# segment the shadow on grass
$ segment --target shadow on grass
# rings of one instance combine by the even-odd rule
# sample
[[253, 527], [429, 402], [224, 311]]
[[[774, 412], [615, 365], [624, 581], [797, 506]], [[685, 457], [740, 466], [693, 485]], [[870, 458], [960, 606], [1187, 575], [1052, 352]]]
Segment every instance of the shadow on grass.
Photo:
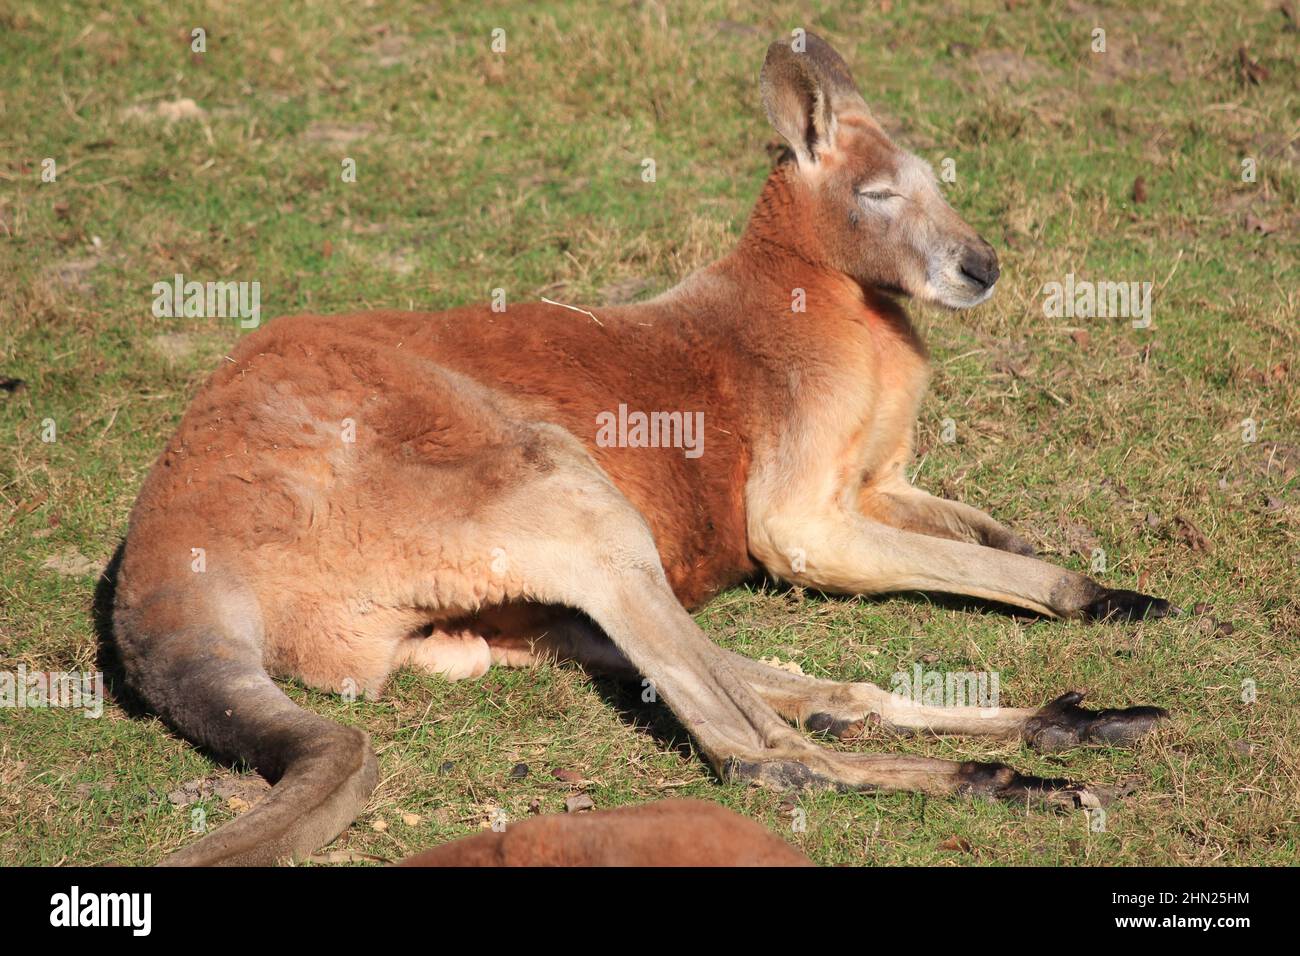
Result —
[[643, 701], [645, 689], [639, 680], [628, 680], [592, 674], [593, 686], [606, 704], [624, 721], [640, 732], [647, 733], [665, 752], [674, 752], [688, 760], [703, 760], [702, 756], [696, 751], [689, 734], [672, 712], [662, 701]]
[[[898, 592], [878, 599], [879, 600], [899, 600], [912, 604], [975, 614], [992, 614], [1021, 620], [1026, 622], [1043, 621], [1053, 621], [1055, 618], [1016, 606], [994, 601], [972, 597], [926, 592]], [[840, 595], [822, 595], [829, 600], [852, 600], [852, 598]]]
[[[849, 595], [829, 593], [807, 588], [807, 593], [821, 600], [843, 603], [861, 601], [876, 604], [898, 601], [942, 609], [972, 613], [995, 614], [1027, 621], [1050, 621], [1054, 619], [1046, 615], [1005, 603], [968, 596], [935, 592], [903, 591], [877, 595]], [[764, 591], [779, 595], [787, 594], [795, 590], [795, 586], [776, 579], [759, 577], [750, 586], [755, 592]]]
[[106, 568], [97, 580], [92, 607], [92, 619], [97, 641], [96, 667], [104, 675], [105, 689], [109, 697], [134, 720], [153, 715], [147, 705], [128, 685], [123, 664], [114, 636], [112, 618], [117, 578], [125, 545], [124, 540], [118, 544]]

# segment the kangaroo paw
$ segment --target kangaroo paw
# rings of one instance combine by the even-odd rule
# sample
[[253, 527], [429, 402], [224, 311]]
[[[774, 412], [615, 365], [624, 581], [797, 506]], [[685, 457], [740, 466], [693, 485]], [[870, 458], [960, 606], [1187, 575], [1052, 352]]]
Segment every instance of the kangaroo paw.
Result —
[[1167, 601], [1134, 591], [1122, 589], [1107, 589], [1094, 601], [1082, 608], [1081, 614], [1087, 620], [1093, 621], [1136, 620], [1147, 618], [1156, 619], [1180, 614], [1181, 610]]
[[1017, 803], [1039, 803], [1054, 807], [1072, 808], [1083, 805], [1083, 795], [1088, 791], [1081, 785], [1061, 778], [1043, 778], [1025, 775], [1006, 765], [998, 763], [967, 762], [961, 765], [960, 775], [962, 780], [957, 792]]
[[1144, 706], [1116, 709], [1093, 710], [1077, 706], [1084, 698], [1084, 692], [1071, 691], [1048, 703], [1026, 722], [1023, 731], [1024, 740], [1037, 750], [1047, 752], [1063, 750], [1082, 745], [1128, 746], [1152, 730], [1158, 721], [1168, 716], [1168, 712], [1158, 707]]

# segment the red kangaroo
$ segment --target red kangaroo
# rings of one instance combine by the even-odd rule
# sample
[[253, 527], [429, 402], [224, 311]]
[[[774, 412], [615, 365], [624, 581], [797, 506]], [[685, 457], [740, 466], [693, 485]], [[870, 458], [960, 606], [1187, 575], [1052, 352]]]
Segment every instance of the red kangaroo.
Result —
[[479, 676], [491, 665], [567, 659], [649, 680], [722, 780], [774, 786], [969, 793], [1077, 804], [1083, 791], [1065, 780], [1028, 778], [1003, 765], [826, 749], [807, 738], [805, 728], [843, 736], [869, 719], [904, 730], [1017, 738], [1039, 748], [1132, 741], [1164, 715], [1154, 707], [1092, 712], [1072, 692], [1039, 709], [926, 707], [867, 683], [842, 683], [787, 673], [718, 648], [687, 613], [724, 589], [760, 574], [827, 593], [862, 594], [915, 590], [970, 595], [1061, 618], [1165, 615], [1168, 603], [1041, 562], [1023, 540], [976, 508], [926, 495], [905, 479], [928, 362], [899, 297], [965, 309], [989, 299], [999, 274], [995, 251], [946, 204], [927, 164], [893, 144], [870, 114], [842, 58], [815, 34], [771, 45], [761, 73], [762, 103], [792, 154], [771, 173], [736, 249], [650, 302], [592, 311], [541, 303], [422, 312], [283, 317], [243, 339], [199, 393], [146, 480], [132, 514], [116, 588], [114, 627], [129, 681], [165, 721], [191, 741], [250, 764], [276, 785], [256, 808], [168, 859], [180, 864], [269, 862], [304, 856], [335, 837], [356, 817], [378, 779], [368, 735], [297, 708], [271, 677], [373, 696], [404, 665], [455, 678]]

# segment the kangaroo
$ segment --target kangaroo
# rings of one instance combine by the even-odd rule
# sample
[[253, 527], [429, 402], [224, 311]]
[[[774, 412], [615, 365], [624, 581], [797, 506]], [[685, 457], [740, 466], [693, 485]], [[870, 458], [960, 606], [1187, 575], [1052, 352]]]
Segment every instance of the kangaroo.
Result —
[[[947, 205], [927, 164], [893, 144], [872, 117], [842, 58], [817, 35], [769, 47], [759, 80], [763, 106], [790, 153], [770, 174], [744, 233], [731, 253], [649, 302], [591, 311], [544, 302], [424, 313], [391, 311], [282, 317], [242, 339], [198, 394], [146, 480], [131, 515], [115, 593], [114, 628], [128, 682], [172, 729], [216, 754], [246, 762], [275, 784], [258, 807], [168, 858], [170, 865], [267, 863], [301, 858], [334, 838], [357, 816], [378, 780], [368, 735], [298, 708], [271, 678], [292, 678], [316, 688], [376, 696], [397, 667], [468, 679], [490, 668], [561, 659], [649, 681], [722, 780], [781, 788], [910, 790], [1078, 805], [1087, 791], [1067, 780], [1027, 777], [1004, 765], [825, 748], [804, 731], [851, 738], [868, 720], [906, 732], [986, 735], [1048, 748], [1133, 742], [1166, 715], [1156, 707], [1090, 711], [1070, 692], [1039, 708], [925, 707], [867, 683], [845, 683], [788, 673], [716, 647], [687, 610], [758, 574], [835, 595], [925, 591], [972, 596], [1059, 618], [1157, 617], [1177, 610], [1161, 599], [1105, 586], [1036, 558], [1026, 541], [974, 507], [925, 494], [905, 478], [928, 359], [900, 301], [904, 296], [958, 310], [987, 301], [1000, 275], [995, 251]], [[610, 440], [610, 416], [621, 407], [656, 414], [670, 441], [649, 441], [633, 415], [627, 441]], [[673, 428], [702, 414], [703, 429], [685, 450]]]

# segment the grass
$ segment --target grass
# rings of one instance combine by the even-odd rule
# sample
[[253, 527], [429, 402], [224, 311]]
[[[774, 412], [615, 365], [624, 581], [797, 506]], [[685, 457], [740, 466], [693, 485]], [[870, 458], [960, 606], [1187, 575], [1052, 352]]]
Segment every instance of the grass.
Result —
[[[1049, 756], [961, 739], [871, 740], [857, 745], [949, 757], [1005, 759], [1023, 770], [1109, 784], [1132, 776], [1140, 787], [1093, 833], [1083, 816], [913, 795], [803, 794], [806, 830], [794, 831], [788, 797], [716, 784], [677, 725], [627, 692], [561, 666], [456, 684], [401, 673], [381, 701], [352, 703], [289, 685], [296, 701], [373, 734], [383, 779], [368, 808], [332, 849], [389, 859], [476, 830], [497, 812], [560, 811], [573, 786], [551, 778], [554, 767], [579, 773], [598, 807], [676, 796], [711, 798], [763, 822], [823, 864], [1296, 864], [1300, 809], [1297, 475], [1300, 471], [1297, 56], [1299, 38], [1272, 2], [1055, 3], [1051, 0], [842, 4], [640, 3], [430, 4], [381, 0], [361, 9], [323, 5], [11, 2], [0, 9], [0, 373], [26, 385], [0, 397], [0, 670], [94, 670], [93, 572], [61, 573], [45, 565], [52, 556], [100, 567], [120, 540], [135, 492], [191, 395], [242, 332], [229, 320], [153, 318], [151, 284], [173, 276], [261, 282], [263, 315], [376, 307], [444, 308], [492, 294], [593, 303], [633, 288], [650, 295], [720, 255], [740, 231], [769, 163], [755, 77], [767, 42], [801, 24], [819, 30], [846, 55], [868, 100], [899, 139], [935, 164], [955, 159], [952, 204], [999, 248], [1005, 276], [992, 303], [962, 315], [912, 310], [935, 358], [935, 382], [921, 414], [918, 484], [988, 509], [1062, 564], [1086, 570], [1095, 547], [1106, 552], [1105, 582], [1155, 592], [1195, 611], [1175, 620], [1103, 627], [1030, 620], [919, 599], [838, 600], [756, 586], [724, 594], [698, 618], [720, 645], [795, 660], [810, 674], [881, 681], [921, 660], [927, 669], [999, 671], [1004, 703], [1023, 706], [1083, 686], [1097, 704], [1158, 703], [1176, 717], [1139, 751], [1096, 750]], [[109, 702], [98, 721], [65, 710], [0, 710], [0, 864], [150, 863], [189, 840], [191, 810], [167, 799], [186, 782], [230, 776], [152, 720]], [[1152, 282], [1157, 289], [1150, 330], [1116, 319], [1044, 319], [1041, 287], [1072, 272], [1082, 278]], [[217, 825], [240, 807], [205, 788], [199, 803]], [[186, 97], [203, 115], [168, 123], [156, 108]], [[192, 53], [189, 30], [202, 25], [208, 50]], [[357, 183], [341, 182], [343, 158], [357, 160]], [[1089, 50], [1095, 26], [1106, 29], [1107, 52]], [[41, 182], [43, 158], [56, 159], [57, 180]], [[488, 48], [496, 27], [506, 30], [506, 53]], [[643, 158], [656, 159], [656, 182], [641, 181]], [[1240, 178], [1245, 157], [1256, 160], [1256, 182]], [[1247, 77], [1238, 50], [1268, 74]], [[41, 441], [44, 420], [56, 422], [57, 442]]]

